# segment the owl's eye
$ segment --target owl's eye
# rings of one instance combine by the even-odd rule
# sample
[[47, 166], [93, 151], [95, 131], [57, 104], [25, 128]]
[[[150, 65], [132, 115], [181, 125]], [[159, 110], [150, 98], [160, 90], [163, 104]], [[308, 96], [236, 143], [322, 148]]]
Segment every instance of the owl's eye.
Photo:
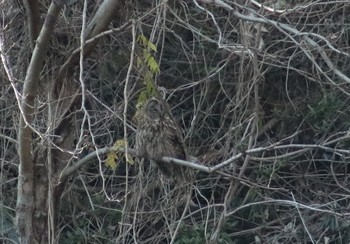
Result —
[[164, 114], [164, 109], [163, 105], [159, 102], [158, 101], [155, 107], [157, 110], [157, 111], [160, 115]]

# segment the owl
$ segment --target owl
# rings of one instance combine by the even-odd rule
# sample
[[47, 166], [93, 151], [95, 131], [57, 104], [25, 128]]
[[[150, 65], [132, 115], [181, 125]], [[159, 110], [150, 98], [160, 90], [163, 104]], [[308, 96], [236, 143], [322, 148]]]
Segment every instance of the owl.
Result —
[[161, 158], [165, 156], [185, 160], [187, 159], [186, 153], [180, 129], [174, 121], [169, 108], [165, 101], [151, 97], [145, 104], [137, 116], [136, 149], [138, 155], [154, 161], [162, 173], [166, 176], [175, 178], [178, 181], [185, 181], [187, 177], [186, 174], [186, 167], [167, 163], [161, 161]]

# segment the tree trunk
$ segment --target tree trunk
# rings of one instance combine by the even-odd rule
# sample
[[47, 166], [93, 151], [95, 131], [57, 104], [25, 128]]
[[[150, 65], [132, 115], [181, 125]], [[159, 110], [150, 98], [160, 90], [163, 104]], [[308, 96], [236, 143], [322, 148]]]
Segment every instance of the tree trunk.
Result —
[[[64, 189], [67, 177], [61, 179], [61, 172], [68, 164], [72, 163], [72, 155], [69, 151], [74, 150], [76, 136], [74, 132], [78, 129], [73, 122], [76, 115], [76, 110], [80, 108], [79, 87], [73, 82], [74, 76], [74, 69], [78, 62], [79, 52], [74, 52], [65, 64], [51, 84], [52, 89], [48, 97], [50, 102], [48, 113], [49, 120], [48, 125], [51, 129], [51, 133], [48, 137], [37, 132], [32, 126], [33, 118], [36, 112], [34, 100], [39, 95], [37, 90], [44, 59], [48, 50], [49, 40], [60, 11], [63, 6], [64, 0], [51, 2], [44, 24], [36, 41], [38, 18], [38, 2], [26, 1], [30, 42], [35, 45], [25, 80], [23, 92], [23, 99], [21, 105], [21, 118], [18, 138], [19, 142], [19, 155], [20, 159], [19, 168], [17, 206], [17, 212], [16, 219], [21, 243], [54, 243], [59, 240], [56, 233], [57, 223], [57, 213], [61, 196]], [[122, 5], [122, 1], [104, 0], [85, 30], [85, 38], [91, 38], [105, 30]], [[84, 54], [88, 55], [96, 46], [97, 40], [84, 47]], [[41, 145], [34, 145], [32, 136], [33, 132], [37, 133], [41, 140]], [[34, 147], [36, 152], [31, 153]]]
[[[33, 129], [32, 125], [33, 117], [35, 111], [34, 106], [34, 101], [37, 94], [37, 89], [40, 78], [40, 72], [47, 49], [50, 37], [53, 32], [53, 29], [58, 15], [63, 5], [63, 1], [57, 1], [52, 2], [48, 11], [44, 24], [36, 42], [36, 43], [28, 69], [24, 84], [23, 93], [23, 99], [21, 105], [21, 115], [18, 138], [19, 146], [18, 152], [20, 161], [19, 166], [18, 184], [17, 203], [16, 207], [17, 211], [16, 218], [20, 241], [22, 244], [39, 243], [43, 243], [41, 237], [35, 236], [38, 232], [33, 229], [34, 216], [42, 215], [35, 210], [35, 190], [34, 183], [35, 179], [34, 170], [34, 164], [32, 152], [32, 135]], [[45, 232], [45, 227], [41, 230], [40, 232]], [[46, 188], [41, 186], [38, 188]]]

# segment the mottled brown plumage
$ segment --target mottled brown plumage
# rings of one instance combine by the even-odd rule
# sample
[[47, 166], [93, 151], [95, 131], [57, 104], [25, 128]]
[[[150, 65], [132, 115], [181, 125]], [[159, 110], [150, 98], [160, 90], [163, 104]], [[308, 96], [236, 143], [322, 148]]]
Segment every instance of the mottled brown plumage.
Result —
[[163, 174], [170, 177], [174, 177], [178, 180], [184, 181], [187, 177], [185, 175], [186, 168], [181, 166], [162, 162], [160, 159], [165, 156], [186, 160], [187, 158], [180, 130], [174, 121], [167, 105], [164, 101], [154, 98], [152, 98], [147, 101], [145, 105], [138, 114], [137, 121], [138, 126], [136, 136], [136, 150], [139, 155], [154, 161]]

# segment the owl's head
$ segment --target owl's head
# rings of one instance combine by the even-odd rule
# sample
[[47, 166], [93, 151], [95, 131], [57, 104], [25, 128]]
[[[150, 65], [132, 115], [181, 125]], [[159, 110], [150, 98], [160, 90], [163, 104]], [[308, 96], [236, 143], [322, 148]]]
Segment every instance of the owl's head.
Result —
[[152, 98], [148, 100], [145, 106], [145, 112], [147, 116], [154, 120], [160, 119], [164, 117], [165, 113], [165, 109], [164, 106], [162, 102], [155, 98]]

